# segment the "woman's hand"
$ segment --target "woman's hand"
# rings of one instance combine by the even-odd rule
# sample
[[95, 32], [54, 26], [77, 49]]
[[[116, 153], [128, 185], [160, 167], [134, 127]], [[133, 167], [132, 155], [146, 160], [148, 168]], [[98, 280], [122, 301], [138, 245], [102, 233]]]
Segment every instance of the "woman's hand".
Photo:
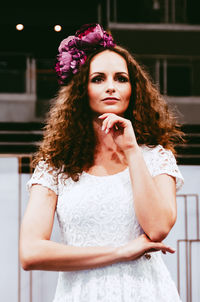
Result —
[[138, 148], [138, 146], [135, 135], [132, 125], [131, 121], [129, 120], [112, 113], [106, 113], [98, 117], [103, 120], [102, 125], [102, 130], [106, 133], [110, 133], [112, 136], [115, 143], [122, 151], [126, 151], [130, 149]]
[[162, 251], [165, 255], [167, 253], [165, 252], [174, 253], [175, 251], [172, 247], [167, 246], [161, 242], [152, 242], [144, 233], [137, 238], [129, 242], [125, 245], [118, 248], [118, 254], [122, 262], [123, 261], [129, 261], [134, 260], [148, 253], [148, 256], [150, 252]]

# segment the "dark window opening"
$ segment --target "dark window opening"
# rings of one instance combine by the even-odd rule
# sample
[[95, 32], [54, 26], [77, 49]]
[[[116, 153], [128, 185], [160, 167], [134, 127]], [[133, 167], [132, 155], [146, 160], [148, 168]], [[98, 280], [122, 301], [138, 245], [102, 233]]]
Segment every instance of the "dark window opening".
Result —
[[25, 93], [26, 87], [26, 59], [25, 57], [15, 56], [1, 56], [0, 59], [0, 93]]
[[54, 60], [48, 59], [39, 59], [41, 60], [37, 60], [37, 85], [36, 83], [37, 91], [37, 98], [40, 99], [49, 99], [54, 98], [58, 90], [58, 83], [55, 71], [54, 70]]

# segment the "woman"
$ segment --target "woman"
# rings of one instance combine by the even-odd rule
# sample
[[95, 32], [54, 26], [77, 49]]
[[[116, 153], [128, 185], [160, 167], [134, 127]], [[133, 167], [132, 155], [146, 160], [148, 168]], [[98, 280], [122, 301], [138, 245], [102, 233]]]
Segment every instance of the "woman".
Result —
[[[54, 302], [69, 301], [86, 302], [103, 301], [123, 302], [138, 301], [180, 301], [176, 288], [162, 260], [160, 251], [174, 253], [173, 249], [161, 242], [168, 235], [176, 220], [176, 191], [181, 185], [183, 181], [174, 157], [174, 143], [181, 135], [174, 117], [146, 74], [131, 55], [124, 49], [114, 44], [112, 37], [97, 24], [84, 26], [72, 36], [61, 42], [56, 70], [62, 86], [48, 118], [43, 142], [35, 159], [36, 168], [27, 185], [30, 190], [30, 200], [21, 226], [20, 247], [21, 266], [26, 270], [43, 270], [60, 271]], [[63, 243], [57, 243], [50, 240], [55, 212], [59, 220]]]

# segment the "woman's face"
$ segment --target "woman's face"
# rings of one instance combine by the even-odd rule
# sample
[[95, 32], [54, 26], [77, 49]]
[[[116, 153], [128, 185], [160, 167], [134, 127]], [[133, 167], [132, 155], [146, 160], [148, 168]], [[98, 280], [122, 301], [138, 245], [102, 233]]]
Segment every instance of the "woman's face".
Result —
[[105, 50], [92, 58], [90, 65], [88, 85], [88, 92], [89, 104], [92, 111], [99, 114], [108, 113], [114, 113], [122, 116], [128, 107], [131, 95], [131, 85], [127, 66], [126, 62], [124, 58], [118, 54], [110, 50]]

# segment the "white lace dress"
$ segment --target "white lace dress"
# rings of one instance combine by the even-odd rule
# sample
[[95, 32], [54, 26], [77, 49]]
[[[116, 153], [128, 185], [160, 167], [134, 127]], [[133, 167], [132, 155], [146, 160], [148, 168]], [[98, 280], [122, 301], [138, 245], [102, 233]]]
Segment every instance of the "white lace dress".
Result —
[[[57, 175], [56, 171], [50, 170], [44, 162], [40, 162], [27, 184], [28, 189], [35, 183], [40, 184], [53, 190], [58, 196], [57, 208], [56, 210], [61, 232], [63, 243], [74, 246], [120, 246], [139, 236], [143, 231], [139, 224], [134, 211], [134, 203], [130, 178], [128, 168], [121, 172], [113, 175], [105, 176], [96, 176], [83, 172], [78, 182], [74, 182], [71, 178], [64, 180], [62, 174]], [[121, 262], [103, 267], [77, 271], [73, 271], [59, 272], [58, 284], [53, 302], [175, 302], [180, 300], [176, 287], [162, 259], [161, 252], [153, 252], [150, 261], [143, 256], [137, 260], [126, 262]], [[181, 186], [184, 180], [177, 166], [176, 161], [171, 151], [164, 149], [161, 145], [154, 148], [143, 146], [141, 147], [146, 164], [152, 176], [165, 173], [174, 176], [176, 180], [177, 191]]]

